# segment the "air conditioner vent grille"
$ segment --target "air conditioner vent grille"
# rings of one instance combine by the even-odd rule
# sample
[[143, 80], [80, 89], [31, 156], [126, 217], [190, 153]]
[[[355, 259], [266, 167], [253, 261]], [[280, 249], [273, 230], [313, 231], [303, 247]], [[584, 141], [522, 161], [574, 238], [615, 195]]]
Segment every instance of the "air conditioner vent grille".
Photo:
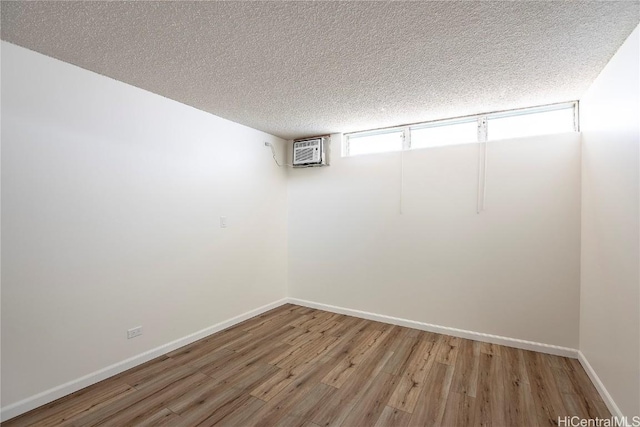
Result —
[[314, 149], [310, 148], [303, 148], [305, 149], [301, 149], [297, 150], [297, 161], [299, 161], [304, 162], [313, 160]]

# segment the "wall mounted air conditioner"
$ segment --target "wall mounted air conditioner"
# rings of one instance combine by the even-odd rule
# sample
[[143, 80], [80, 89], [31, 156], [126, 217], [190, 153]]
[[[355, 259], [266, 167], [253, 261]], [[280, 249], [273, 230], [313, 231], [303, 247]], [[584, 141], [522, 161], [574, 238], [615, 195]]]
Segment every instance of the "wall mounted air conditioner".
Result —
[[327, 138], [323, 137], [315, 137], [306, 139], [296, 140], [293, 143], [293, 167], [303, 167], [324, 166], [328, 166], [325, 148], [328, 148]]

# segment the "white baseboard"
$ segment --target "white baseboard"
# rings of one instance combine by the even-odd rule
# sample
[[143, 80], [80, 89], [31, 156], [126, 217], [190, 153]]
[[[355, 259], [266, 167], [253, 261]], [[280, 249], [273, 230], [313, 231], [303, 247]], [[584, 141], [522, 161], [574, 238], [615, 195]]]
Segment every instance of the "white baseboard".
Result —
[[9, 405], [0, 409], [0, 421], [5, 421], [79, 390], [160, 356], [241, 322], [287, 303], [288, 299], [284, 298], [234, 317], [150, 350], [66, 383], [42, 392], [30, 397]]
[[581, 364], [597, 390], [612, 415], [617, 417], [622, 420], [623, 414], [596, 373], [595, 371], [581, 351], [578, 351], [578, 359]]
[[287, 302], [308, 307], [332, 312], [406, 327], [473, 340], [501, 345], [544, 353], [572, 358], [578, 358], [578, 350], [570, 348], [547, 344], [477, 332], [442, 326], [384, 315], [314, 302], [289, 297]]
[[45, 391], [0, 409], [0, 421], [5, 421], [91, 385], [186, 345], [284, 304], [289, 303], [336, 313], [442, 334], [534, 351], [579, 359], [614, 416], [621, 413], [591, 367], [581, 353], [575, 349], [459, 329], [357, 310], [293, 298], [285, 298], [263, 306], [158, 347]]

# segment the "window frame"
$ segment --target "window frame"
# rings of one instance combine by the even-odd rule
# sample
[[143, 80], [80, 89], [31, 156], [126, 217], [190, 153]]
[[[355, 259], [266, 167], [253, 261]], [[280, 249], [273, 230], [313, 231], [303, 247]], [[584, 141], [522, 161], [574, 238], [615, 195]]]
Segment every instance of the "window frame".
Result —
[[356, 154], [352, 155], [349, 154], [350, 146], [350, 135], [356, 135], [359, 137], [375, 136], [394, 133], [398, 133], [402, 131], [403, 135], [402, 150], [390, 150], [385, 152], [392, 152], [401, 151], [405, 149], [406, 134], [403, 130], [403, 127], [392, 127], [390, 128], [384, 128], [365, 131], [356, 132], [352, 132], [344, 135], [343, 152], [343, 157], [347, 157], [371, 154], [383, 154], [380, 152], [376, 152]]
[[[401, 132], [403, 141], [401, 150], [390, 150], [386, 153], [416, 149], [437, 148], [435, 147], [428, 147], [412, 148], [411, 143], [411, 130], [416, 130], [435, 127], [441, 127], [477, 121], [477, 140], [467, 144], [475, 144], [488, 142], [488, 129], [490, 126], [490, 120], [494, 119], [540, 113], [573, 108], [574, 117], [573, 126], [574, 132], [580, 132], [579, 113], [579, 100], [525, 108], [506, 110], [452, 118], [429, 121], [383, 128], [345, 133], [343, 137], [342, 152], [343, 157], [350, 157], [371, 154], [382, 154], [374, 152], [370, 153], [350, 154], [350, 138], [355, 136], [360, 137], [379, 135]], [[441, 147], [461, 144], [452, 144], [448, 145], [442, 145], [438, 147]]]

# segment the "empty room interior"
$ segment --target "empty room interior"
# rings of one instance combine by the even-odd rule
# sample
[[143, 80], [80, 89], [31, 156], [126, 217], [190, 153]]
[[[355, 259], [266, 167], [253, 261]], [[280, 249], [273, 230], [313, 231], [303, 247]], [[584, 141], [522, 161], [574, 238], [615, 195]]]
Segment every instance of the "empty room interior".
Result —
[[1, 1], [1, 294], [0, 413], [2, 426], [451, 426], [640, 426], [640, 1], [227, 2], [223, 1]]

